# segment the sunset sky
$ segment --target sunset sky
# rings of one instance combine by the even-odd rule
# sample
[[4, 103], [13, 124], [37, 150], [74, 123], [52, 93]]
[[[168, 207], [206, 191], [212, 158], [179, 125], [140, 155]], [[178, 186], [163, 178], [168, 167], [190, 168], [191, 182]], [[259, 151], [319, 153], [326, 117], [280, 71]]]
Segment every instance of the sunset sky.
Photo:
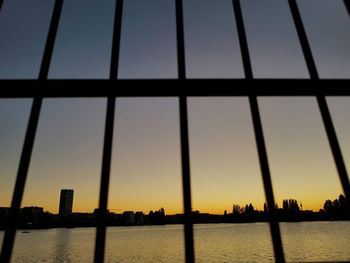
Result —
[[[182, 213], [182, 190], [180, 152], [178, 100], [174, 98], [117, 98], [109, 201], [109, 210], [119, 213], [128, 210], [149, 212], [164, 207], [167, 214]], [[188, 98], [192, 193], [193, 209], [213, 213], [231, 212], [233, 204], [245, 205], [250, 202], [261, 210], [265, 201], [248, 100], [246, 97], [232, 98]], [[60, 188], [75, 189], [73, 210], [91, 212], [98, 206], [106, 98], [83, 99], [45, 99], [43, 106], [22, 206], [36, 205], [54, 213], [58, 212]], [[315, 97], [271, 98], [258, 99], [260, 108], [276, 202], [281, 203], [283, 198], [294, 198], [303, 203], [303, 209], [319, 210], [326, 199], [335, 199], [342, 192]], [[98, 1], [65, 1], [49, 74], [49, 78], [108, 78], [114, 6], [114, 0]], [[149, 0], [153, 5], [143, 0], [126, 0], [124, 4], [119, 78], [177, 78], [175, 12], [173, 0]], [[244, 78], [231, 0], [185, 0], [184, 4], [187, 77], [192, 78]], [[243, 0], [242, 8], [251, 55], [254, 76], [258, 78], [309, 78], [286, 1], [272, 0]], [[0, 79], [37, 78], [45, 39], [54, 1], [40, 0], [13, 0], [4, 2], [0, 15], [0, 35], [4, 36], [0, 42]], [[309, 0], [298, 1], [321, 78], [350, 78], [350, 33], [349, 18], [341, 0]], [[18, 163], [32, 99], [0, 99], [0, 206], [9, 206], [12, 194]], [[327, 98], [348, 170], [350, 168], [350, 98]]]

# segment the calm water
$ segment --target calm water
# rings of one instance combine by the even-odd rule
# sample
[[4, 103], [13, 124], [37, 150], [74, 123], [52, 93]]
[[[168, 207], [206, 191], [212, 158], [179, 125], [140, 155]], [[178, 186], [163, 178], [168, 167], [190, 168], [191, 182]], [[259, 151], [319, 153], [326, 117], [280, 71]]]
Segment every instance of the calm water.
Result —
[[[272, 247], [268, 224], [264, 223], [254, 224], [223, 224], [195, 225], [195, 245], [197, 262], [269, 262], [273, 261]], [[183, 236], [183, 228], [180, 224], [170, 226], [117, 227], [108, 228], [106, 254], [106, 262], [180, 262], [184, 260]], [[337, 261], [350, 261], [350, 222], [304, 222], [300, 223], [281, 223], [281, 228], [286, 258], [288, 262]], [[95, 236], [95, 228], [77, 228], [71, 229], [33, 230], [28, 235], [19, 231], [17, 235], [12, 262], [92, 262]], [[3, 232], [0, 232], [0, 241], [2, 242]]]

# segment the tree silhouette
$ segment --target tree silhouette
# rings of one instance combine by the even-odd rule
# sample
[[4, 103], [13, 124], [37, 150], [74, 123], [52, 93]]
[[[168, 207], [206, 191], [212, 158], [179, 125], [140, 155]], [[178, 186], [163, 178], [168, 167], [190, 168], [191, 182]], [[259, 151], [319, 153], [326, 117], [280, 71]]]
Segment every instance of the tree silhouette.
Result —
[[162, 225], [166, 223], [165, 212], [164, 208], [160, 208], [159, 210], [154, 212], [152, 211], [151, 210], [148, 216], [149, 218], [149, 224], [154, 225]]
[[289, 211], [296, 212], [300, 211], [300, 208], [298, 204], [297, 200], [293, 199], [284, 199], [282, 203], [283, 210], [287, 210]]
[[233, 208], [232, 211], [233, 215], [241, 214], [241, 207], [239, 205], [233, 204]]
[[344, 195], [340, 194], [339, 197], [339, 199], [334, 199], [333, 201], [329, 200], [326, 200], [323, 207], [324, 211], [325, 214], [331, 219], [344, 219], [349, 218], [349, 215], [347, 207], [347, 201]]

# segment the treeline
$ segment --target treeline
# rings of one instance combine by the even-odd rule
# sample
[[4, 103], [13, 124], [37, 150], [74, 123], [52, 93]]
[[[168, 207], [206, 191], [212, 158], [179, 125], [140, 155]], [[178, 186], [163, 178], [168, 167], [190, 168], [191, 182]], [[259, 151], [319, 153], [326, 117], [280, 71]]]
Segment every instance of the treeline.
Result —
[[[275, 208], [276, 216], [278, 221], [286, 222], [297, 221], [313, 221], [336, 220], [350, 220], [349, 208], [346, 200], [345, 196], [341, 194], [338, 199], [332, 200], [326, 200], [324, 204], [323, 208], [316, 212], [309, 210], [302, 210], [301, 207], [296, 199], [285, 199], [282, 201], [282, 205], [281, 209], [276, 203]], [[223, 222], [259, 222], [268, 221], [269, 216], [269, 212], [266, 204], [264, 204], [264, 210], [262, 211], [255, 209], [252, 204], [246, 205], [242, 207], [234, 204], [231, 215], [225, 211], [223, 217]]]
[[339, 198], [332, 201], [330, 200], [326, 200], [323, 207], [323, 210], [320, 210], [323, 212], [332, 219], [348, 219], [350, 218], [347, 201], [344, 195], [340, 195]]
[[[302, 205], [299, 205], [297, 199], [283, 199], [281, 209], [276, 203], [275, 209], [277, 220], [281, 222], [315, 221], [336, 220], [350, 220], [350, 216], [347, 201], [343, 195], [339, 195], [339, 198], [334, 200], [326, 200], [322, 208], [317, 213], [310, 210], [302, 210]], [[39, 207], [26, 207], [21, 209], [19, 218], [17, 228], [22, 229], [73, 227], [95, 227], [98, 213], [98, 208], [92, 213], [73, 213], [65, 215], [57, 215], [45, 212]], [[193, 223], [238, 223], [261, 222], [268, 222], [270, 214], [266, 203], [263, 211], [255, 209], [252, 203], [241, 206], [234, 204], [231, 213], [226, 211], [222, 215], [203, 213], [196, 211], [192, 211], [192, 217]], [[181, 224], [185, 221], [183, 214], [169, 215], [165, 215], [165, 210], [162, 208], [156, 211], [150, 211], [147, 216], [141, 212], [126, 211], [121, 214], [112, 213], [107, 210], [107, 226], [119, 226], [150, 225]], [[9, 209], [4, 207], [0, 209], [0, 229], [4, 229], [6, 225]]]

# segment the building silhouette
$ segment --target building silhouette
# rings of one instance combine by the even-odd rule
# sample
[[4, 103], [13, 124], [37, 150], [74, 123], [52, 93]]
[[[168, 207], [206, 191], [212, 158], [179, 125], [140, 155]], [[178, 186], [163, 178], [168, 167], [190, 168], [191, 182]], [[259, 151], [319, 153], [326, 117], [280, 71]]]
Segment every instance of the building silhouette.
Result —
[[73, 201], [74, 190], [72, 189], [62, 189], [60, 195], [59, 211], [59, 215], [66, 215], [72, 213]]
[[135, 214], [135, 224], [138, 225], [144, 225], [145, 223], [145, 216], [143, 212], [139, 211], [138, 210]]
[[132, 211], [126, 211], [122, 213], [125, 225], [135, 225], [135, 213]]
[[3, 230], [5, 228], [7, 216], [8, 216], [10, 208], [6, 207], [0, 207], [0, 230]]

